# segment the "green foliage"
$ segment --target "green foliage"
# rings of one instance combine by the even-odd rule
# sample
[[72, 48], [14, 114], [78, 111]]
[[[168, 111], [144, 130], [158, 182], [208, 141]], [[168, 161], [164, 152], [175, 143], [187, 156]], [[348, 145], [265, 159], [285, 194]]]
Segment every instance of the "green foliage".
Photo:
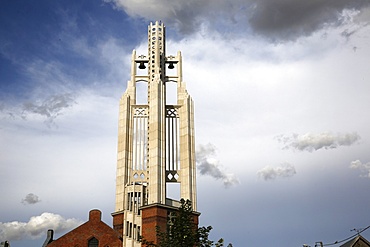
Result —
[[[224, 247], [224, 241], [222, 238], [215, 243], [211, 240], [209, 240], [209, 235], [212, 228], [211, 226], [205, 227], [201, 227], [197, 228], [197, 226], [194, 222], [192, 206], [191, 202], [188, 200], [181, 199], [181, 205], [178, 211], [172, 212], [170, 213], [166, 231], [161, 231], [161, 229], [157, 228], [157, 235], [159, 239], [159, 243], [155, 244], [142, 239], [142, 243], [149, 247], [213, 247], [211, 246], [220, 247]], [[230, 243], [227, 247], [233, 247]]]

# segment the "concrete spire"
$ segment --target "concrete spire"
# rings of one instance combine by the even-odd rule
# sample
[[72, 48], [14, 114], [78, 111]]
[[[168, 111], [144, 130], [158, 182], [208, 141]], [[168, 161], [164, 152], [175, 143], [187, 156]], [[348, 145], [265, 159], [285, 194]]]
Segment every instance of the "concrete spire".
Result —
[[[180, 51], [176, 56], [165, 56], [165, 26], [160, 21], [148, 25], [148, 55], [137, 55], [135, 49], [132, 54], [131, 77], [127, 84], [127, 89], [120, 99], [116, 189], [116, 202], [113, 222], [114, 228], [122, 233], [124, 246], [141, 246], [138, 235], [143, 235], [146, 239], [155, 238], [152, 227], [166, 223], [167, 210], [175, 210], [178, 206], [181, 198], [192, 200], [193, 207], [196, 211], [196, 180], [195, 157], [193, 101], [186, 90], [185, 84], [182, 80], [182, 60]], [[171, 183], [180, 183], [180, 190], [177, 198], [169, 198], [166, 188]], [[177, 88], [173, 95], [166, 94], [166, 86], [170, 83], [177, 83]], [[138, 104], [137, 100], [141, 94], [147, 95], [147, 102], [143, 104]], [[168, 105], [166, 97], [173, 97], [177, 98], [177, 104]], [[141, 87], [136, 87], [140, 83], [147, 84], [147, 92]], [[171, 69], [176, 71], [173, 73], [167, 73]]]

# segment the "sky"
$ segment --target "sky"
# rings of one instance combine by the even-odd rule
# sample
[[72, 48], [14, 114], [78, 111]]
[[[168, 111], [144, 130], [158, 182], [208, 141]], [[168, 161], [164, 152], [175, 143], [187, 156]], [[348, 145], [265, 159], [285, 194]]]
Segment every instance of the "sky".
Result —
[[[195, 101], [195, 112], [198, 208], [201, 226], [212, 225], [211, 240], [222, 238], [236, 246], [314, 246], [318, 241], [335, 246], [370, 225], [370, 64], [370, 0], [319, 0], [307, 1], [285, 0], [157, 0], [89, 0], [39, 1], [1, 0], [0, 5], [0, 225], [0, 241], [9, 240], [12, 247], [41, 246], [45, 239], [47, 229], [54, 228], [56, 238], [87, 220], [89, 210], [97, 208], [103, 212], [103, 221], [111, 226], [114, 207], [119, 98], [126, 88], [130, 75], [130, 61], [133, 48], [140, 54], [147, 54], [147, 26], [152, 21], [161, 20], [166, 26], [167, 55], [175, 55], [179, 49], [183, 56], [183, 72], [188, 91]], [[370, 241], [370, 229], [360, 233]]]

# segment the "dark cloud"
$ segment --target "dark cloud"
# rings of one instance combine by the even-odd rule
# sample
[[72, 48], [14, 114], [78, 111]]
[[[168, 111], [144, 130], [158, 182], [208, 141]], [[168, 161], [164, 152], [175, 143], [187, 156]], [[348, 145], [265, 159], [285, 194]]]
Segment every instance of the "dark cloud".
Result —
[[61, 115], [63, 110], [70, 107], [75, 103], [74, 99], [70, 93], [64, 93], [66, 94], [55, 95], [51, 96], [46, 99], [42, 101], [36, 102], [28, 102], [23, 104], [22, 118], [26, 119], [27, 115], [32, 114], [40, 115], [45, 118], [45, 122], [49, 127], [53, 124], [55, 119], [60, 115]]
[[30, 194], [27, 194], [25, 198], [23, 198], [21, 202], [26, 205], [27, 204], [35, 204], [40, 202], [41, 201], [38, 196], [32, 193], [28, 193]]
[[219, 30], [221, 26], [223, 32], [233, 29], [241, 33], [247, 32], [251, 29], [257, 34], [275, 41], [294, 40], [302, 36], [307, 36], [327, 26], [337, 26], [342, 24], [347, 19], [343, 17], [344, 10], [362, 10], [370, 5], [369, 0], [316, 0], [308, 1], [286, 0], [239, 0], [231, 1], [209, 0], [200, 1], [194, 0], [185, 1], [179, 0], [175, 1], [161, 0], [154, 3], [150, 0], [146, 0], [138, 2], [134, 0], [104, 0], [113, 3], [114, 7], [123, 10], [130, 15], [135, 17], [139, 16], [151, 20], [162, 20], [168, 25], [175, 25], [181, 33], [186, 34], [194, 32], [200, 29], [204, 23], [214, 29]]
[[68, 93], [61, 94], [52, 95], [46, 98], [32, 101], [22, 102], [18, 105], [9, 103], [0, 105], [0, 118], [14, 120], [18, 120], [16, 119], [43, 121], [49, 128], [57, 126], [55, 120], [66, 111], [66, 109], [70, 108], [76, 103], [75, 98], [72, 94]]
[[295, 167], [292, 165], [288, 163], [285, 163], [277, 167], [275, 167], [267, 166], [257, 172], [257, 175], [267, 181], [268, 180], [274, 180], [277, 178], [286, 178], [294, 176], [296, 173]]
[[282, 135], [276, 137], [277, 140], [284, 145], [283, 149], [289, 149], [289, 148], [298, 150], [303, 151], [307, 151], [312, 152], [321, 149], [334, 149], [340, 146], [349, 146], [356, 143], [360, 140], [360, 136], [356, 132], [343, 134], [339, 133], [338, 134], [334, 134], [327, 132], [317, 134], [307, 133], [302, 135], [294, 134], [290, 136]]
[[370, 5], [369, 1], [363, 0], [318, 0], [308, 1], [286, 0], [276, 0], [274, 1], [266, 0], [255, 1], [255, 7], [249, 22], [255, 32], [271, 38], [280, 40], [291, 39], [295, 39], [301, 36], [306, 36], [328, 25], [332, 25], [337, 26], [343, 23], [342, 12], [345, 10], [358, 10]]
[[229, 187], [233, 185], [239, 184], [239, 180], [237, 178], [234, 174], [226, 173], [223, 171], [217, 159], [213, 158], [216, 154], [216, 150], [215, 146], [211, 144], [206, 144], [208, 145], [198, 145], [196, 152], [196, 159], [198, 171], [203, 175], [208, 175], [218, 180], [220, 179], [222, 180], [225, 187]]

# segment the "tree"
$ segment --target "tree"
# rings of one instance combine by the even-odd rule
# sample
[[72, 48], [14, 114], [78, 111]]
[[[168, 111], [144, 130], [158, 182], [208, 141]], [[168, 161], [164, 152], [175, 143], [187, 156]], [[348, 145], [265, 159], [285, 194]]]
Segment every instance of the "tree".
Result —
[[[224, 246], [224, 241], [222, 238], [217, 241], [217, 243], [209, 239], [209, 235], [212, 228], [211, 226], [205, 227], [201, 227], [197, 228], [197, 226], [194, 222], [192, 206], [191, 201], [187, 200], [181, 199], [181, 205], [178, 210], [170, 213], [166, 231], [162, 231], [162, 230], [158, 228], [156, 229], [159, 242], [157, 245], [144, 239], [141, 241], [148, 247], [212, 247], [210, 246], [220, 247]], [[227, 247], [233, 247], [230, 243]]]

